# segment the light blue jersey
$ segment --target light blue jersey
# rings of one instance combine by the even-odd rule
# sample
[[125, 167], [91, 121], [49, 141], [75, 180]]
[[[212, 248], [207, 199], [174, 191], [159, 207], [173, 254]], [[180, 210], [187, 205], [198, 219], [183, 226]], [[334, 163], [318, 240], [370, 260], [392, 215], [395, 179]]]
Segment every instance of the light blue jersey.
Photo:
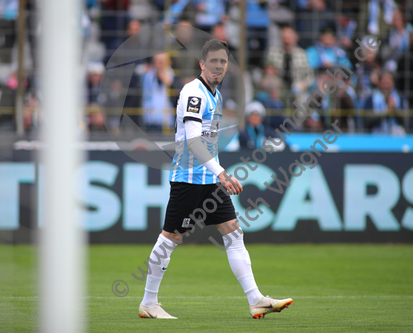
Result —
[[198, 122], [202, 123], [202, 133], [201, 140], [207, 147], [209, 152], [219, 164], [218, 153], [218, 135], [219, 125], [222, 118], [222, 97], [217, 89], [214, 95], [208, 86], [200, 76], [185, 85], [181, 91], [178, 101], [177, 107], [176, 128], [175, 140], [176, 146], [174, 158], [172, 162], [169, 180], [173, 182], [183, 182], [193, 184], [212, 184], [218, 182], [217, 177], [201, 163], [197, 159], [189, 150], [187, 146], [185, 127], [185, 122]]

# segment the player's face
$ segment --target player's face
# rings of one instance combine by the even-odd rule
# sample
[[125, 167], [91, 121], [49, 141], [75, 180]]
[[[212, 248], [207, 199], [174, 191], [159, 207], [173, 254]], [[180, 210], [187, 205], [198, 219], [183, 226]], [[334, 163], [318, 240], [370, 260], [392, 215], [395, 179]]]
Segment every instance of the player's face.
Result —
[[228, 57], [226, 52], [223, 48], [219, 50], [209, 52], [205, 61], [201, 60], [201, 68], [204, 75], [208, 82], [209, 83], [216, 86], [222, 81], [225, 75], [227, 69], [228, 63]]

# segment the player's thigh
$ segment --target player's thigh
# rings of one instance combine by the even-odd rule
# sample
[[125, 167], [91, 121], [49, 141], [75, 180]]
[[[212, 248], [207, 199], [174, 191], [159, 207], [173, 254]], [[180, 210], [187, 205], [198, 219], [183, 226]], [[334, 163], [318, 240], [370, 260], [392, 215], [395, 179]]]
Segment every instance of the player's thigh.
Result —
[[235, 209], [230, 196], [220, 190], [217, 185], [213, 184], [212, 188], [204, 200], [203, 208], [206, 212], [206, 218], [204, 222], [207, 225], [218, 225], [223, 224], [232, 230], [234, 228], [233, 224], [238, 223], [236, 216]]
[[191, 218], [195, 209], [201, 204], [202, 194], [202, 187], [199, 185], [185, 183], [171, 182], [171, 187], [170, 196], [166, 211], [163, 230], [170, 233], [175, 233], [177, 232], [181, 234], [188, 230], [190, 224], [194, 223]]
[[240, 229], [240, 227], [237, 219], [235, 219], [215, 225], [218, 230], [221, 234], [221, 235], [225, 235]]

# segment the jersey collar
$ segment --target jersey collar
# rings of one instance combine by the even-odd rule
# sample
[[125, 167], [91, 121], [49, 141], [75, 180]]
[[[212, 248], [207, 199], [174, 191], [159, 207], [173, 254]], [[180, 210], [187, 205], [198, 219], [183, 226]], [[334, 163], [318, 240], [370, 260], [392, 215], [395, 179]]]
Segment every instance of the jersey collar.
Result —
[[202, 82], [202, 83], [215, 98], [216, 92], [216, 91], [214, 92], [213, 93], [210, 87], [204, 80], [201, 76], [200, 74], [197, 78], [198, 79]]

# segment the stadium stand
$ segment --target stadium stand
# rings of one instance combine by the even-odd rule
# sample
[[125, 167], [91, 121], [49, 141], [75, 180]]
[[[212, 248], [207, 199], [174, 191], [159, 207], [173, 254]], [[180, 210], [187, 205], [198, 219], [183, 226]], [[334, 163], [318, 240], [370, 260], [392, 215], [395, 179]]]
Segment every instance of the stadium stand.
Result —
[[[339, 119], [345, 131], [352, 133], [377, 133], [377, 119], [393, 126], [381, 126], [380, 132], [394, 135], [413, 132], [412, 110], [413, 91], [413, 6], [410, 0], [331, 1], [327, 0], [247, 0], [245, 8], [247, 66], [245, 72], [247, 102], [257, 98], [266, 106], [268, 120], [264, 123], [274, 126], [291, 114], [292, 102], [303, 100], [317, 87], [327, 68], [334, 68], [347, 59], [352, 66], [353, 74], [349, 80], [344, 80], [339, 90], [327, 103], [318, 109], [318, 115], [300, 128], [300, 132], [323, 131], [325, 119]], [[227, 41], [232, 55], [238, 60], [240, 48], [240, 1], [232, 0], [202, 1], [198, 0], [151, 1], [147, 0], [85, 0], [80, 21], [83, 33], [84, 96], [87, 113], [83, 122], [89, 132], [102, 132], [102, 119], [96, 117], [98, 85], [102, 70], [116, 49], [126, 40], [143, 29], [158, 23], [179, 23], [208, 31], [216, 37]], [[0, 1], [0, 130], [14, 131], [16, 126], [14, 113], [16, 88], [18, 0]], [[41, 101], [36, 56], [36, 39], [42, 28], [36, 21], [36, 1], [28, 0], [26, 8], [25, 55], [25, 132], [35, 131], [40, 118], [38, 105]], [[152, 70], [152, 59], [148, 58], [137, 63], [124, 106], [133, 109], [134, 121], [141, 125], [144, 113], [143, 84]], [[164, 104], [173, 109], [180, 87], [197, 74], [196, 62], [181, 57], [179, 52], [171, 52], [170, 56], [173, 73], [173, 82], [162, 91], [168, 94], [169, 102]], [[358, 48], [357, 39], [366, 45], [366, 37], [369, 33], [377, 35], [381, 41], [379, 52], [370, 49], [371, 53], [365, 62], [358, 64], [353, 52]], [[223, 87], [230, 103], [224, 104], [227, 109], [236, 108], [236, 99], [231, 87]], [[391, 82], [390, 89], [383, 89], [381, 82], [383, 77]], [[146, 100], [152, 98], [146, 89]], [[378, 115], [378, 109], [385, 110]], [[164, 133], [172, 133], [171, 128]], [[113, 86], [120, 88], [117, 82]], [[165, 130], [165, 125], [158, 129]], [[185, 69], [186, 60], [189, 67]]]

